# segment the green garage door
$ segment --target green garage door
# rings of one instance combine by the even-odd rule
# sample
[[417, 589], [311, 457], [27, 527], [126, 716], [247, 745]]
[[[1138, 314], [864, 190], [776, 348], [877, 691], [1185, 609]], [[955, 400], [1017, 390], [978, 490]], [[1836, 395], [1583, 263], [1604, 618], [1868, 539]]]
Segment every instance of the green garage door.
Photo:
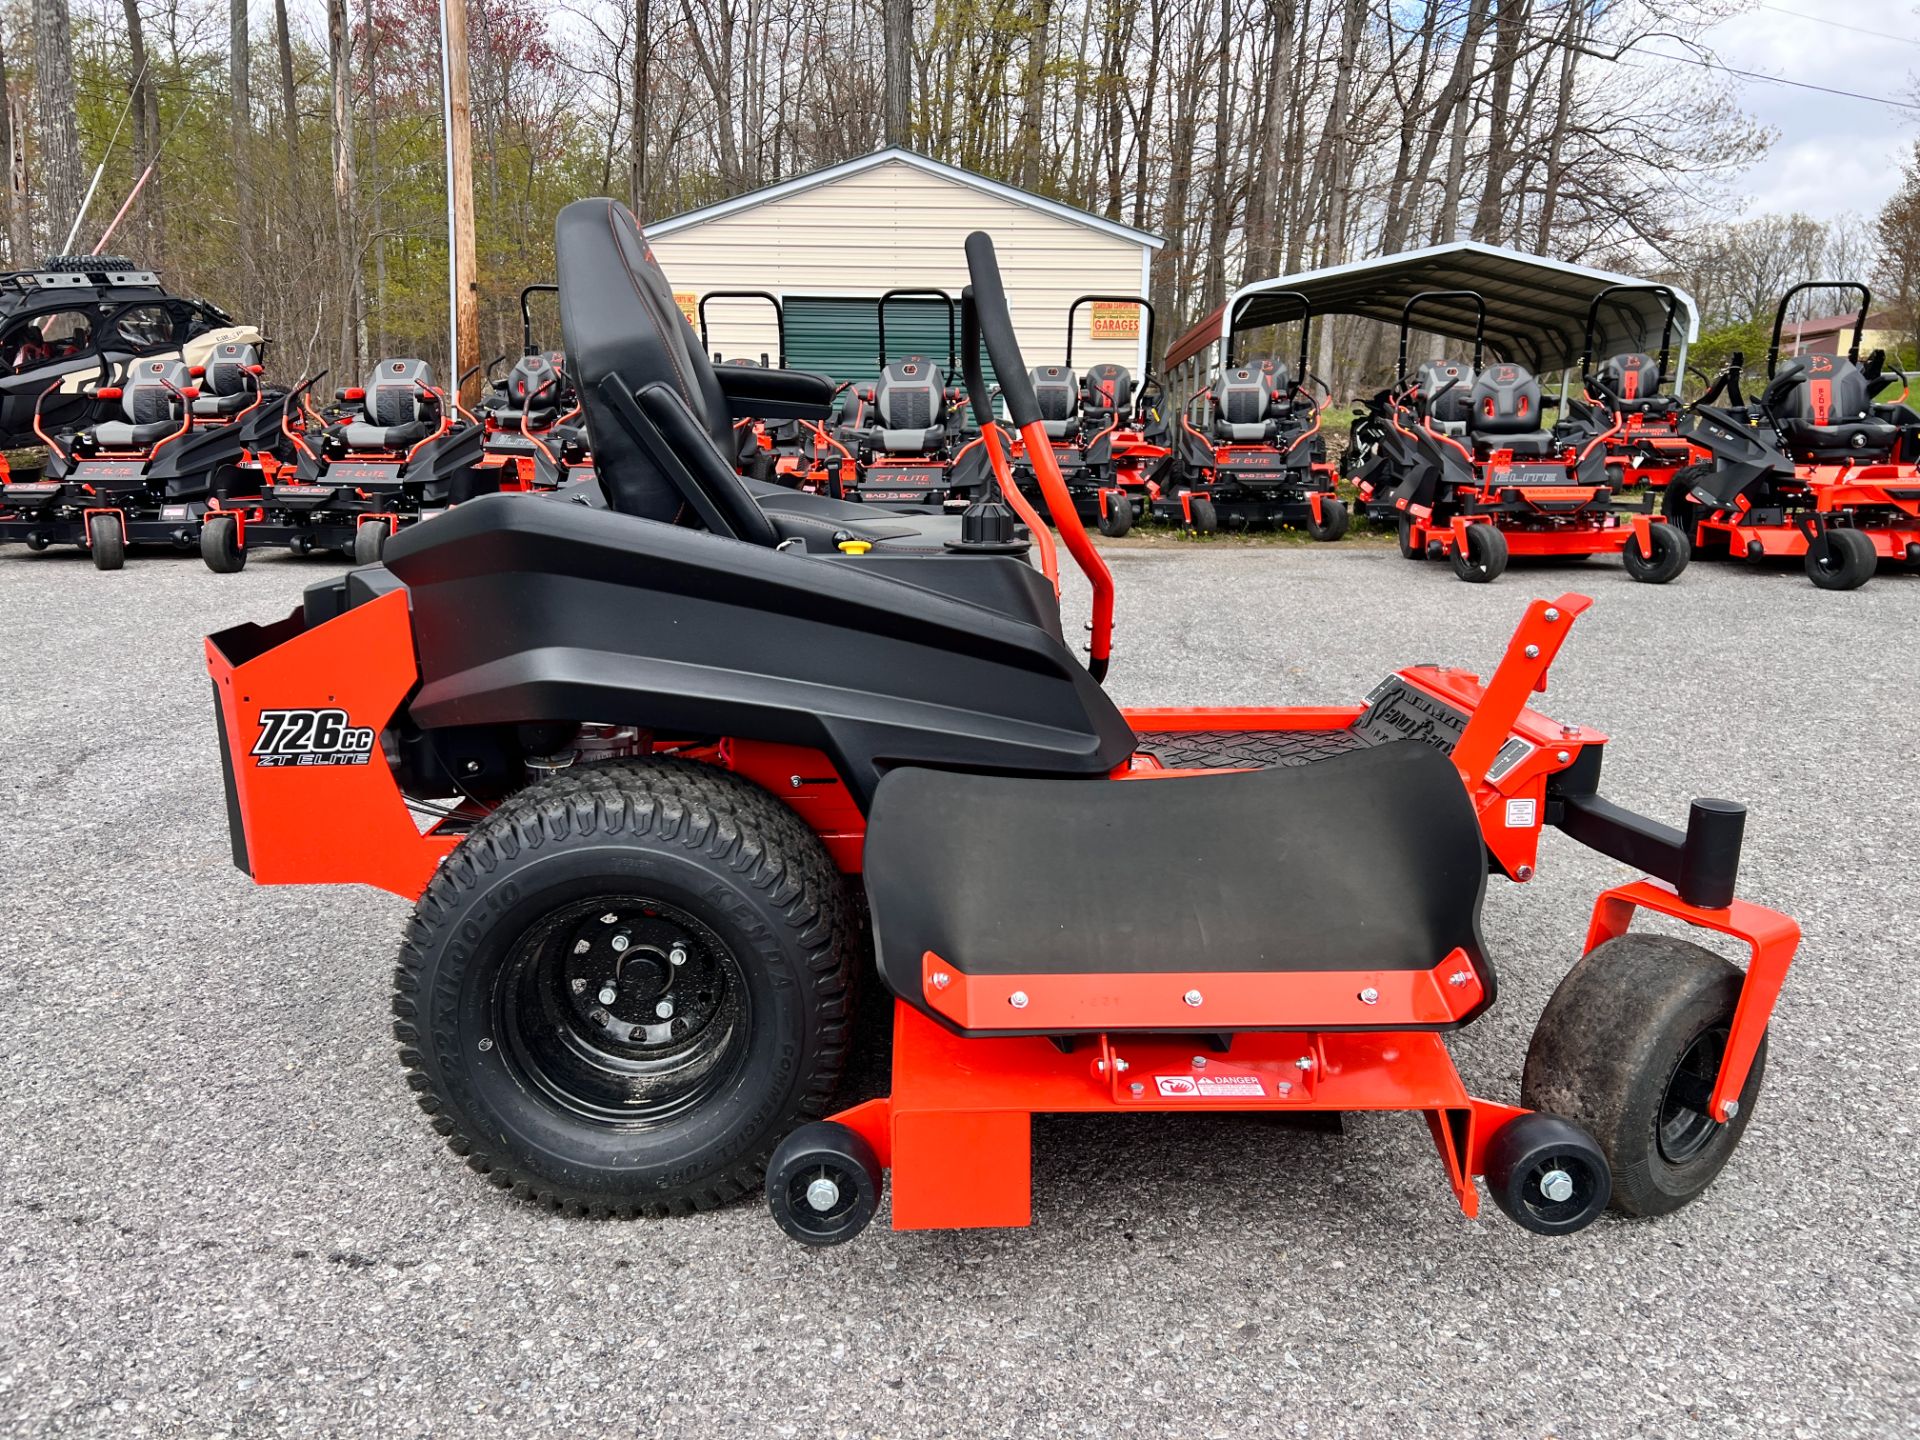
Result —
[[[869, 384], [878, 378], [879, 339], [876, 298], [791, 296], [783, 300], [788, 368], [827, 374], [837, 382]], [[946, 306], [936, 299], [902, 299], [889, 301], [886, 308], [886, 341], [890, 360], [919, 352], [945, 368], [949, 351]], [[957, 389], [964, 383], [957, 367], [948, 382]], [[982, 356], [989, 384], [993, 383], [993, 371]], [[959, 322], [957, 307], [954, 313], [956, 350]]]

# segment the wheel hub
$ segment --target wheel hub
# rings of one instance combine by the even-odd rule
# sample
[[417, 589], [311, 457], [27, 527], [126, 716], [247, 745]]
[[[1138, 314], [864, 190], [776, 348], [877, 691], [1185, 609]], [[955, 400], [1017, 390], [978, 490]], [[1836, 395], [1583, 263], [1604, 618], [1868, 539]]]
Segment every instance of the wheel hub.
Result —
[[648, 1047], [681, 1043], [697, 1035], [715, 1016], [723, 982], [712, 946], [657, 909], [621, 907], [599, 911], [578, 923], [566, 940], [563, 976], [573, 1014], [595, 1033], [622, 1045]]

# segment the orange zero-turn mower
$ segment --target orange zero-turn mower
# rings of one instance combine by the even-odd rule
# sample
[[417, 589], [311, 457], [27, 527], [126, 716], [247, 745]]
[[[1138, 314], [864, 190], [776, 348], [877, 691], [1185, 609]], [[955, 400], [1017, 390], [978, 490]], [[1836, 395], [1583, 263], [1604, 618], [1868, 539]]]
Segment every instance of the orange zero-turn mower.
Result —
[[232, 495], [255, 495], [282, 464], [277, 451], [287, 395], [263, 386], [259, 350], [251, 343], [227, 342], [214, 346], [204, 367], [174, 357], [126, 360], [120, 384], [106, 384], [107, 370], [82, 390], [92, 414], [73, 430], [55, 434], [44, 426], [40, 407], [61, 385], [56, 379], [36, 404], [34, 426], [46, 448], [45, 468], [39, 478], [0, 487], [0, 543], [20, 541], [36, 552], [57, 543], [83, 546], [99, 570], [121, 569], [130, 544], [161, 544], [189, 552], [205, 542], [204, 520]]
[[[1398, 475], [1374, 478], [1368, 513], [1384, 508], [1400, 512], [1403, 556], [1449, 560], [1458, 579], [1482, 584], [1499, 578], [1512, 555], [1561, 557], [1619, 553], [1630, 577], [1646, 583], [1667, 583], [1683, 571], [1691, 554], [1685, 532], [1654, 516], [1651, 491], [1631, 501], [1617, 493], [1608, 475], [1607, 446], [1621, 423], [1580, 400], [1569, 401], [1567, 415], [1549, 430], [1542, 421], [1548, 401], [1530, 370], [1515, 362], [1484, 363], [1485, 301], [1475, 291], [1429, 291], [1412, 297], [1402, 309], [1399, 345], [1399, 392], [1416, 400], [1391, 404], [1391, 421], [1421, 460]], [[1471, 370], [1422, 396], [1407, 381], [1407, 351], [1414, 313], [1422, 306], [1463, 306], [1477, 317]], [[1458, 435], [1436, 425], [1432, 416], [1458, 387], [1469, 390], [1464, 422]]]
[[[1056, 461], [1082, 523], [1093, 524], [1113, 539], [1126, 535], [1136, 521], [1148, 515], [1172, 466], [1171, 435], [1160, 413], [1161, 389], [1151, 370], [1156, 324], [1155, 310], [1146, 298], [1136, 295], [1087, 294], [1077, 297], [1068, 307], [1065, 361], [1033, 368], [1029, 376]], [[1073, 369], [1075, 318], [1082, 307], [1101, 303], [1134, 306], [1146, 316], [1145, 346], [1148, 363], [1138, 382], [1128, 368], [1113, 362], [1095, 363], [1082, 374]], [[1044, 510], [1044, 499], [1018, 433], [1008, 437], [1021, 492]]]
[[[1647, 488], [1660, 493], [1681, 469], [1711, 458], [1706, 452], [1691, 444], [1682, 432], [1684, 408], [1677, 394], [1668, 392], [1667, 383], [1675, 378], [1672, 362], [1673, 340], [1681, 303], [1670, 287], [1655, 285], [1613, 285], [1596, 294], [1588, 309], [1580, 362], [1581, 379], [1587, 401], [1612, 418], [1612, 432], [1607, 440], [1608, 474], [1617, 489]], [[1639, 351], [1625, 351], [1609, 355], [1595, 366], [1595, 338], [1602, 307], [1634, 292], [1652, 296], [1662, 303], [1664, 314], [1658, 357]]]
[[1328, 461], [1321, 420], [1331, 392], [1315, 398], [1309, 372], [1311, 301], [1299, 292], [1278, 291], [1268, 298], [1293, 300], [1299, 307], [1299, 360], [1297, 374], [1272, 356], [1235, 357], [1235, 332], [1229, 327], [1223, 368], [1205, 399], [1204, 431], [1183, 414], [1179, 419], [1173, 479], [1154, 508], [1158, 517], [1201, 531], [1262, 525], [1297, 526], [1318, 542], [1343, 538], [1351, 521], [1345, 502], [1337, 497], [1334, 467]]
[[[1114, 587], [1054, 465], [987, 235], [969, 237], [964, 350], [968, 383], [986, 414], [982, 335], [1058, 528], [1094, 591], [1089, 663], [1075, 657], [1042, 572], [993, 547], [935, 555], [823, 546], [769, 523], [701, 415], [705, 356], [647, 327], [659, 276], [625, 207], [602, 199], [567, 206], [556, 227], [563, 314], [607, 483], [628, 498], [626, 511], [486, 496], [394, 538], [382, 562], [316, 585], [288, 618], [209, 637], [235, 862], [262, 883], [366, 882], [415, 900], [395, 974], [395, 1031], [411, 1088], [451, 1148], [501, 1189], [569, 1214], [666, 1214], [717, 1206], [762, 1186], [779, 1225], [812, 1245], [848, 1240], [874, 1216], [889, 1174], [895, 1228], [1025, 1225], [1030, 1217], [1029, 1124], [1033, 1113], [1408, 1111], [1429, 1127], [1441, 1185], [1473, 1216], [1481, 1177], [1501, 1210], [1543, 1234], [1579, 1230], [1607, 1208], [1658, 1215], [1694, 1198], [1725, 1166], [1755, 1109], [1769, 1017], [1798, 941], [1794, 922], [1736, 896], [1743, 807], [1696, 800], [1684, 832], [1635, 815], [1598, 794], [1605, 736], [1529, 709], [1586, 598], [1533, 602], [1491, 677], [1427, 664], [1394, 672], [1359, 703], [1297, 709], [1119, 709], [1104, 691]], [[1494, 1003], [1497, 981], [1478, 918], [1488, 878], [1533, 883], [1545, 826], [1647, 872], [1598, 896], [1586, 945], [1534, 1032], [1517, 1105], [1468, 1093], [1444, 1038]], [[893, 996], [892, 1089], [836, 1112], [858, 982]], [[1173, 858], [1175, 886], [1095, 885], [1146, 848]], [[1631, 928], [1638, 911], [1737, 941], [1745, 969], [1685, 938]], [[991, 420], [982, 439], [1004, 484], [1007, 432]]]
[[[480, 468], [484, 428], [458, 404], [457, 391], [443, 393], [426, 362], [415, 359], [381, 360], [362, 385], [337, 391], [338, 418], [328, 420], [302, 405], [305, 422], [295, 426], [291, 403], [282, 425], [295, 458], [253, 498], [216, 502], [203, 523], [200, 548], [208, 566], [219, 573], [241, 570], [251, 549], [282, 546], [300, 554], [332, 548], [362, 564], [377, 560], [392, 535], [447, 506], [497, 488], [499, 472]], [[313, 380], [294, 392], [302, 402]]]
[[474, 470], [492, 483], [484, 487], [510, 492], [547, 491], [592, 475], [590, 447], [562, 351], [543, 351], [535, 342], [530, 297], [559, 292], [555, 283], [535, 283], [522, 288], [519, 301], [523, 324], [523, 348], [520, 356], [501, 379], [489, 385], [487, 395], [476, 409], [483, 431], [482, 452]]
[[[1702, 552], [1751, 559], [1800, 557], [1810, 580], [1824, 590], [1854, 590], [1872, 578], [1881, 560], [1920, 566], [1920, 413], [1907, 404], [1907, 380], [1877, 350], [1862, 364], [1859, 351], [1872, 294], [1858, 282], [1819, 282], [1793, 286], [1778, 307], [1768, 356], [1766, 386], [1752, 405], [1743, 402], [1739, 356], [1688, 416], [1687, 438], [1710, 458], [1681, 472], [1668, 485], [1664, 506], [1668, 520], [1687, 529]], [[1796, 295], [1816, 288], [1857, 292], [1860, 299], [1847, 355], [1816, 353], [1780, 358], [1781, 336], [1789, 306]], [[1902, 387], [1893, 402], [1882, 403], [1876, 398], [1896, 382]], [[1733, 406], [1716, 405], [1725, 391]]]

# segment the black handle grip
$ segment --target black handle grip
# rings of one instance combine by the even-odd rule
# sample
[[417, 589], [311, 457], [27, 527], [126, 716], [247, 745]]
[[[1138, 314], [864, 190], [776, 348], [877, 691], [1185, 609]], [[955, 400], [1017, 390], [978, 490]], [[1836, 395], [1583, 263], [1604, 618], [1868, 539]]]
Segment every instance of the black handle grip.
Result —
[[985, 232], [975, 231], [966, 238], [965, 247], [979, 327], [998, 379], [1010, 419], [1019, 428], [1041, 421], [1041, 411], [1015, 335], [991, 238]]

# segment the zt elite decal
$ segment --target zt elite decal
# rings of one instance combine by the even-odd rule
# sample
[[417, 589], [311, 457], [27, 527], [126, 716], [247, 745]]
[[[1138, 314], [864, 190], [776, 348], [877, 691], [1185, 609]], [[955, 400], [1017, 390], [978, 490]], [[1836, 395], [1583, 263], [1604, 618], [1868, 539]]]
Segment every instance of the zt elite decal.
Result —
[[363, 765], [368, 762], [374, 746], [376, 732], [370, 728], [352, 726], [345, 710], [329, 708], [321, 709], [276, 709], [260, 711], [260, 734], [250, 753], [261, 768], [300, 766]]

